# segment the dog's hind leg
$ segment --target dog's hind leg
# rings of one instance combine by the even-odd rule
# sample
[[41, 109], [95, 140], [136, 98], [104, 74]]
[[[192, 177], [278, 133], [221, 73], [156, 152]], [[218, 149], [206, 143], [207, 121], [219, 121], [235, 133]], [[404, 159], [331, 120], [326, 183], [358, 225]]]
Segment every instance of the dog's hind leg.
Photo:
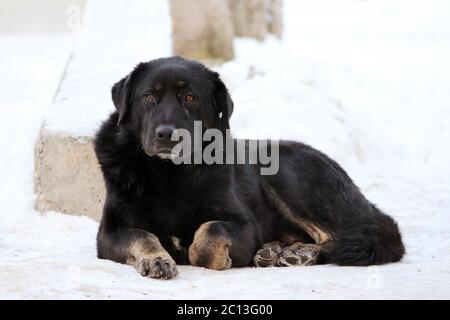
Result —
[[320, 226], [298, 216], [292, 210], [279, 196], [274, 189], [265, 183], [264, 187], [268, 195], [283, 216], [294, 225], [306, 232], [314, 242], [314, 244], [305, 243], [297, 241], [292, 244], [285, 246], [280, 242], [273, 242], [264, 244], [254, 257], [253, 261], [255, 266], [260, 267], [283, 266], [304, 266], [316, 264], [318, 261], [319, 253], [327, 247], [333, 241], [333, 236], [331, 232]]
[[290, 245], [283, 247], [283, 244], [279, 242], [271, 242], [263, 245], [257, 252], [254, 257], [253, 262], [256, 267], [273, 267], [277, 266], [281, 267], [292, 266], [307, 266], [316, 264], [318, 261], [319, 254], [323, 249], [323, 245], [317, 244], [307, 244], [300, 242], [296, 242]]
[[322, 249], [322, 245], [314, 244], [306, 244], [298, 242], [284, 248], [280, 253], [277, 262], [277, 266], [283, 267], [288, 266], [307, 266], [316, 264], [318, 260], [319, 254], [323, 248]]
[[[298, 188], [294, 185], [289, 188], [281, 188], [277, 180], [272, 179], [272, 186], [267, 183], [262, 184], [266, 193], [278, 210], [278, 213], [291, 223], [305, 231], [313, 240], [318, 252], [316, 262], [322, 264], [332, 263], [340, 265], [359, 266], [375, 265], [399, 261], [405, 252], [398, 227], [394, 220], [382, 212], [367, 200], [339, 166], [329, 160], [327, 164], [320, 161], [312, 167], [311, 162], [300, 171], [301, 175], [297, 180]], [[292, 252], [303, 252], [307, 249], [297, 250], [286, 249], [280, 256], [292, 257]]]
[[276, 241], [274, 242], [266, 243], [258, 250], [253, 259], [253, 262], [256, 267], [273, 267], [278, 265], [278, 261], [281, 253], [283, 249], [283, 243]]

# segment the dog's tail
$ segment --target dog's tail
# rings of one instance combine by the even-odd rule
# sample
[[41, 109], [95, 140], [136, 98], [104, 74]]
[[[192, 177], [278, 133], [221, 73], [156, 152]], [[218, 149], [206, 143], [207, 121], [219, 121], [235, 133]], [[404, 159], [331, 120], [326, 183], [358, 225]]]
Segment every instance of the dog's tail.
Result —
[[319, 263], [332, 263], [344, 266], [361, 266], [378, 265], [387, 263], [400, 261], [405, 253], [405, 249], [402, 241], [400, 232], [397, 225], [392, 218], [382, 213], [375, 207], [373, 208], [380, 213], [376, 215], [374, 223], [369, 225], [355, 227], [355, 230], [346, 230], [346, 236], [341, 239], [337, 239], [319, 253]]

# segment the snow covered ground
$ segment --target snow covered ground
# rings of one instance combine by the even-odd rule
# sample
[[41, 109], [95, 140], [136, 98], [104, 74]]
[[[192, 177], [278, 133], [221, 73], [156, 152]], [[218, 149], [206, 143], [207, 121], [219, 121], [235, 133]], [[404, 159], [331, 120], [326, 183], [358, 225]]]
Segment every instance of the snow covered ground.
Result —
[[[0, 298], [63, 298], [188, 299], [243, 298], [294, 299], [450, 298], [450, 84], [450, 3], [446, 1], [357, 0], [309, 1], [286, 0], [286, 33], [282, 41], [271, 38], [262, 43], [247, 39], [236, 40], [236, 59], [218, 68], [232, 92], [236, 107], [231, 124], [236, 136], [263, 136], [290, 138], [305, 141], [324, 151], [341, 163], [369, 198], [398, 221], [406, 244], [407, 254], [401, 263], [366, 268], [326, 266], [266, 269], [233, 269], [221, 272], [191, 267], [180, 267], [178, 277], [170, 282], [142, 278], [131, 267], [96, 259], [95, 238], [98, 224], [90, 219], [54, 213], [41, 214], [33, 211], [33, 154], [34, 142], [42, 120], [48, 110], [72, 46], [73, 38], [66, 36], [0, 36], [1, 103], [0, 134]], [[109, 100], [98, 108], [113, 109]], [[163, 55], [168, 46], [160, 46], [157, 52]], [[160, 5], [161, 15], [167, 14], [165, 5]], [[159, 27], [159, 32], [167, 32], [169, 25]], [[110, 84], [117, 80], [107, 78]], [[269, 126], [273, 129], [261, 131]]]

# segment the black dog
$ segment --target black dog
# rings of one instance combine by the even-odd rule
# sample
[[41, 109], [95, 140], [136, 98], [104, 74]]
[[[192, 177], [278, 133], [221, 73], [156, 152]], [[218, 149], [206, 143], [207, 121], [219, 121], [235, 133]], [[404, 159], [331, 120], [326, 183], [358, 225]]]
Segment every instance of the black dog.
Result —
[[258, 266], [306, 265], [316, 263], [363, 266], [400, 261], [404, 253], [404, 247], [396, 223], [367, 200], [340, 166], [322, 153], [304, 144], [293, 142], [281, 142], [279, 146], [280, 169], [277, 174], [265, 176], [259, 175], [259, 165], [249, 164], [224, 165], [216, 164], [175, 164], [167, 159], [173, 146], [171, 136], [175, 129], [183, 128], [192, 132], [194, 121], [202, 121], [205, 129], [216, 128], [224, 132], [229, 128], [229, 119], [233, 110], [233, 103], [224, 84], [218, 74], [195, 62], [176, 57], [160, 59], [140, 64], [126, 77], [112, 87], [112, 99], [117, 109], [103, 125], [96, 136], [95, 150], [103, 172], [107, 191], [107, 196], [97, 241], [98, 257], [132, 265], [143, 275], [158, 278], [173, 278], [177, 273], [175, 262], [216, 269], [248, 266], [253, 262]]

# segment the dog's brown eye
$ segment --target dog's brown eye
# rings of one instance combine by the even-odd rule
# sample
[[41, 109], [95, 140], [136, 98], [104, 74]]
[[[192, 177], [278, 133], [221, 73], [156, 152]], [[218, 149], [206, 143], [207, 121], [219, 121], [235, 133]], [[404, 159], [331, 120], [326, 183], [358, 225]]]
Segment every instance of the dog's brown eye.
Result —
[[148, 102], [154, 103], [156, 101], [156, 97], [152, 94], [146, 94], [145, 96], [144, 94], [144, 99]]
[[195, 100], [195, 97], [192, 95], [187, 95], [185, 99], [187, 100], [185, 101], [191, 102]]

